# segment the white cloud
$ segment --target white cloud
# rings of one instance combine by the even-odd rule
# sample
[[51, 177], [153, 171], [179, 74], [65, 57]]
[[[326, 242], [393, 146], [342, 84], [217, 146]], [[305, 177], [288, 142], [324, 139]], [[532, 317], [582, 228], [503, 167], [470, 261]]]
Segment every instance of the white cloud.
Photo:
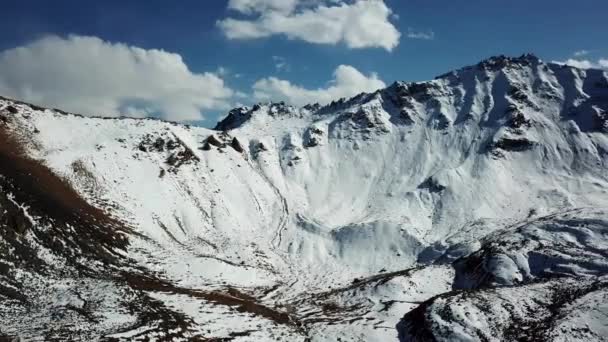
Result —
[[265, 78], [257, 81], [253, 86], [254, 99], [261, 101], [284, 101], [297, 106], [302, 106], [312, 103], [317, 103], [326, 104], [332, 101], [343, 97], [348, 98], [356, 95], [362, 92], [372, 92], [385, 87], [385, 83], [379, 79], [377, 75], [373, 73], [368, 76], [364, 75], [352, 66], [341, 65], [334, 71], [333, 78], [326, 88], [312, 89], [307, 89], [301, 86], [295, 85], [288, 81], [279, 79], [274, 77]]
[[228, 68], [221, 66], [220, 66], [216, 69], [215, 74], [221, 77], [226, 77], [230, 75], [231, 73], [231, 72]]
[[[249, 94], [240, 91], [236, 91], [234, 94], [234, 98], [245, 99], [249, 97]], [[236, 107], [240, 107], [238, 106], [233, 106]]]
[[554, 61], [554, 63], [571, 66], [583, 69], [608, 69], [608, 58], [599, 58], [596, 62], [586, 59], [574, 59], [572, 58], [565, 61]]
[[435, 32], [431, 30], [427, 31], [416, 31], [412, 28], [408, 28], [407, 37], [408, 38], [412, 39], [433, 40], [435, 36]]
[[364, 48], [379, 47], [390, 51], [399, 44], [400, 33], [389, 20], [392, 14], [391, 9], [386, 6], [383, 0], [357, 0], [353, 2], [341, 0], [290, 0], [283, 2], [279, 0], [230, 0], [229, 7], [251, 17], [247, 19], [240, 19], [228, 18], [218, 21], [218, 25], [229, 39], [251, 39], [267, 37], [275, 35], [284, 35], [289, 39], [296, 39], [318, 44], [336, 44], [343, 43], [350, 48]]
[[581, 57], [589, 54], [591, 52], [587, 50], [582, 49], [584, 50], [575, 51], [573, 55], [576, 57]]
[[296, 7], [298, 0], [230, 0], [228, 4], [228, 8], [242, 13], [249, 14], [265, 12], [270, 11], [277, 11], [283, 13], [291, 13]]
[[160, 50], [147, 50], [123, 44], [106, 42], [96, 37], [72, 36], [65, 38], [49, 36], [19, 47], [0, 52], [0, 94], [47, 106], [90, 115], [116, 116], [120, 115], [147, 116], [154, 114], [170, 120], [200, 120], [202, 110], [227, 108], [233, 92], [216, 73], [192, 73], [179, 55]]

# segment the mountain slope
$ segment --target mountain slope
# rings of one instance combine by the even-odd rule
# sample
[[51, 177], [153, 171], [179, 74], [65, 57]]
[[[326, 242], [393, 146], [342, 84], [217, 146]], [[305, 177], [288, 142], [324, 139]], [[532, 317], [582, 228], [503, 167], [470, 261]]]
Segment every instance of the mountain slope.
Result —
[[[10, 336], [134, 338], [138, 337], [255, 340], [393, 340], [454, 338], [448, 332], [467, 330], [473, 323], [450, 317], [450, 324], [436, 323], [432, 310], [445, 311], [464, 287], [476, 291], [470, 307], [492, 302], [501, 291], [526, 291], [533, 287], [547, 298], [538, 311], [553, 303], [553, 272], [536, 273], [510, 265], [505, 272], [495, 270], [469, 277], [468, 264], [488, 263], [488, 243], [531, 238], [517, 231], [523, 225], [538, 225], [557, 212], [573, 212], [571, 220], [600, 225], [594, 231], [603, 242], [605, 211], [584, 208], [608, 208], [608, 75], [604, 72], [544, 63], [532, 55], [517, 58], [495, 57], [422, 83], [397, 83], [375, 93], [344, 99], [323, 107], [314, 104], [298, 109], [279, 102], [235, 109], [212, 130], [152, 120], [86, 118], [4, 99], [0, 101], [5, 164], [2, 168], [2, 279], [0, 286], [12, 289], [0, 309], [0, 333]], [[570, 243], [585, 236], [585, 226], [567, 223], [569, 234], [557, 233], [546, 243], [569, 257], [559, 263], [576, 270], [562, 275], [593, 287], [593, 293], [605, 274], [605, 255], [597, 251], [598, 266], [586, 266], [590, 243], [572, 251]], [[514, 260], [539, 251], [516, 241], [505, 255]], [[600, 339], [607, 320], [598, 317], [588, 339]], [[424, 322], [425, 330], [411, 330], [409, 322]], [[578, 295], [559, 305], [566, 306], [584, 298]], [[482, 335], [469, 334], [464, 340], [483, 339]], [[491, 328], [508, 335], [503, 326]], [[35, 322], [24, 329], [23, 320]], [[61, 210], [83, 214], [63, 215]], [[19, 253], [37, 257], [29, 260]], [[570, 315], [586, 315], [585, 310]]]
[[525, 222], [517, 227], [490, 234], [482, 239], [480, 249], [454, 263], [456, 271], [451, 291], [432, 298], [405, 315], [399, 326], [402, 340], [436, 341], [505, 340], [570, 341], [605, 340], [608, 332], [608, 307], [605, 302], [608, 297], [608, 223], [605, 209], [577, 209]]

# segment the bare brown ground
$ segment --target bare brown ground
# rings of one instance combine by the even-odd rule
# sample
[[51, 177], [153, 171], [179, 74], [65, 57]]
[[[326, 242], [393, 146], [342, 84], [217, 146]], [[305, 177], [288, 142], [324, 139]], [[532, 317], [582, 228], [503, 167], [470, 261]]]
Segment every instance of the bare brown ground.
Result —
[[[49, 226], [49, 232], [34, 232], [43, 244], [51, 250], [68, 258], [78, 255], [85, 256], [91, 260], [100, 260], [108, 266], [109, 275], [118, 282], [138, 291], [151, 292], [160, 292], [187, 296], [214, 304], [231, 307], [238, 311], [266, 318], [278, 324], [291, 326], [300, 331], [302, 327], [296, 318], [285, 312], [260, 304], [257, 299], [242, 293], [235, 289], [227, 289], [226, 293], [183, 288], [174, 285], [133, 265], [129, 267], [132, 271], [112, 274], [111, 270], [117, 270], [128, 261], [117, 253], [116, 249], [126, 249], [128, 242], [128, 234], [132, 232], [119, 221], [111, 217], [104, 211], [91, 205], [84, 199], [63, 179], [55, 174], [44, 164], [27, 156], [22, 145], [7, 125], [0, 123], [0, 186], [5, 190], [9, 190], [15, 202], [28, 207], [28, 213]], [[187, 327], [190, 323], [187, 317], [172, 317], [177, 326]], [[22, 232], [17, 232], [18, 228], [13, 225], [4, 228], [12, 229], [11, 238], [15, 243]], [[8, 231], [1, 232], [6, 239]], [[100, 275], [88, 274], [94, 277]]]
[[11, 135], [6, 126], [0, 124], [0, 174], [3, 178], [2, 183], [10, 188], [14, 201], [28, 207], [28, 213], [40, 218], [43, 223], [52, 223], [53, 234], [46, 234], [40, 237], [46, 239], [46, 243], [60, 251], [66, 249], [58, 240], [65, 241], [86, 255], [99, 257], [108, 262], [117, 257], [114, 251], [115, 247], [123, 249], [129, 244], [125, 234], [128, 230], [118, 221], [110, 217], [104, 212], [88, 203], [65, 181], [56, 175], [47, 167], [39, 161], [29, 158], [15, 137]]
[[211, 303], [235, 308], [239, 312], [245, 312], [266, 318], [278, 324], [292, 326], [299, 329], [301, 325], [296, 318], [287, 313], [261, 304], [257, 302], [256, 298], [244, 294], [233, 288], [228, 290], [228, 293], [224, 293], [215, 291], [207, 291], [178, 287], [168, 282], [154, 277], [129, 273], [124, 273], [124, 278], [131, 288], [139, 290], [184, 295], [203, 300]]

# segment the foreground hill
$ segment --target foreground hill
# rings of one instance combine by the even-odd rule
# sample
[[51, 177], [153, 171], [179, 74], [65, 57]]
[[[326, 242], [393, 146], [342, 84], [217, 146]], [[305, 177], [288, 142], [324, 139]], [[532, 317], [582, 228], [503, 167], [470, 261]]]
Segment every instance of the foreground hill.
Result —
[[517, 58], [495, 57], [422, 83], [396, 83], [376, 93], [338, 100], [327, 106], [310, 105], [299, 109], [279, 102], [235, 109], [212, 130], [153, 120], [88, 118], [5, 99], [0, 100], [0, 270], [0, 334], [28, 339], [169, 339], [322, 341], [415, 340], [569, 339], [602, 340], [608, 328], [606, 292], [608, 220], [608, 75], [604, 72], [544, 63], [532, 55]]

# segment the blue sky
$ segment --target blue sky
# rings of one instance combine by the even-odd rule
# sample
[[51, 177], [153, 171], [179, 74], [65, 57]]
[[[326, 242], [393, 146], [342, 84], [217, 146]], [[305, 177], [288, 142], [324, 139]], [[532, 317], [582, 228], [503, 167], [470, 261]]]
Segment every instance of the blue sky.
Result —
[[[223, 81], [223, 86], [230, 94], [221, 93], [209, 103], [193, 103], [185, 112], [194, 108], [200, 110], [206, 118], [203, 125], [211, 125], [233, 104], [249, 104], [263, 98], [253, 96], [252, 86], [257, 82], [272, 77], [298, 87], [299, 91], [328, 88], [339, 65], [349, 66], [369, 79], [375, 77], [387, 84], [397, 80], [413, 81], [429, 79], [455, 68], [474, 63], [489, 56], [501, 54], [516, 55], [531, 51], [546, 60], [564, 61], [570, 58], [594, 64], [608, 55], [608, 24], [606, 20], [608, 2], [595, 0], [511, 1], [386, 0], [383, 5], [393, 13], [384, 20], [401, 34], [395, 47], [379, 46], [352, 47], [347, 40], [315, 44], [308, 39], [294, 38], [289, 39], [281, 32], [267, 33], [264, 37], [231, 39], [217, 22], [229, 18], [252, 21], [268, 13], [259, 5], [249, 12], [229, 7], [229, 0], [136, 1], [4, 0], [0, 17], [0, 50], [6, 52], [52, 35], [63, 38], [73, 35], [97, 38], [110, 44], [121, 43], [146, 50], [159, 49], [180, 55], [191, 74], [212, 73]], [[74, 105], [56, 100], [60, 94], [47, 95], [42, 86], [26, 84], [39, 81], [33, 76], [11, 75], [10, 82], [21, 84], [20, 89], [10, 89], [11, 85], [1, 86], [3, 74], [9, 69], [19, 69], [6, 61], [0, 64], [0, 90], [15, 96], [61, 106], [87, 110], [91, 105]], [[160, 90], [150, 89], [148, 93], [117, 105], [109, 102], [100, 106], [112, 111], [115, 106], [121, 110], [139, 102], [151, 108], [138, 115], [158, 115], [171, 119], [172, 115], [162, 114], [170, 108], [175, 112], [183, 109], [167, 100], [159, 104], [150, 98]], [[320, 6], [354, 6], [355, 0], [289, 0], [297, 2], [293, 10], [280, 12], [287, 18], [307, 10], [314, 11]], [[275, 91], [278, 83], [264, 87], [270, 99], [293, 99], [284, 92]], [[319, 93], [308, 93], [293, 100], [297, 102], [312, 99]], [[82, 80], [77, 77], [63, 83], [96, 82], [92, 79]], [[380, 82], [373, 81], [363, 84], [362, 90], [377, 86]], [[38, 60], [31, 55], [31, 62], [43, 66], [49, 58]], [[50, 48], [32, 53], [42, 55], [54, 50]], [[129, 98], [129, 94], [115, 93], [113, 97]], [[196, 120], [192, 115], [181, 118], [178, 114], [177, 119]], [[104, 68], [113, 69], [111, 57]], [[75, 96], [79, 94], [67, 89], [66, 94]], [[139, 79], [128, 80], [136, 87]], [[364, 2], [383, 2], [378, 0], [358, 0]], [[78, 62], [72, 62], [72, 68], [78, 68]], [[261, 2], [274, 0], [251, 0]], [[49, 64], [47, 68], [57, 68]]]

